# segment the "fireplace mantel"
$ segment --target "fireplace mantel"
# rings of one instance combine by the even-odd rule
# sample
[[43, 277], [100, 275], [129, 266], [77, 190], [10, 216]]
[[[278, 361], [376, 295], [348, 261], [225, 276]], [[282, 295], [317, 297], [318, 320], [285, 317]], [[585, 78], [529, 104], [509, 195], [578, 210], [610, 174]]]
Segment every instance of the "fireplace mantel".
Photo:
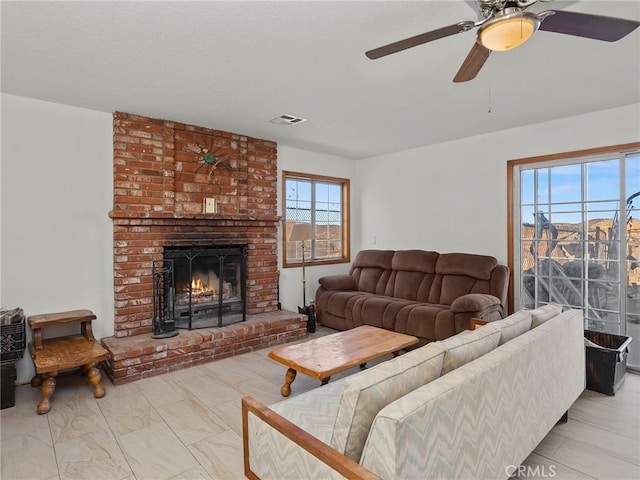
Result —
[[251, 222], [263, 222], [280, 223], [282, 216], [266, 215], [231, 214], [225, 213], [197, 213], [175, 212], [151, 212], [129, 211], [109, 211], [109, 217], [113, 219], [137, 219], [142, 220], [146, 219], [157, 220], [179, 220], [183, 219], [190, 220], [200, 220], [205, 222], [226, 221]]

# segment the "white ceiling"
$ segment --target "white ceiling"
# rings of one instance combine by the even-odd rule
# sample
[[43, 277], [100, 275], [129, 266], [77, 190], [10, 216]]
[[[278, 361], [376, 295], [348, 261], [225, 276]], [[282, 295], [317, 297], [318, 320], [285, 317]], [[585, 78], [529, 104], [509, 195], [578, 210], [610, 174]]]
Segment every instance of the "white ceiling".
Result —
[[[514, 51], [493, 53], [475, 81], [455, 85], [451, 80], [474, 42], [475, 31], [466, 32], [373, 61], [366, 58], [363, 52], [387, 43], [464, 20], [477, 20], [477, 15], [466, 1], [325, 1], [93, 2], [2, 2], [1, 92], [106, 112], [125, 111], [264, 138], [295, 147], [356, 159], [640, 102], [640, 28], [617, 43], [609, 43], [538, 31], [530, 41]], [[582, 1], [574, 2], [544, 2], [529, 8], [533, 12], [554, 8], [640, 20], [640, 1]], [[284, 112], [309, 119], [298, 126], [278, 126], [266, 121]]]

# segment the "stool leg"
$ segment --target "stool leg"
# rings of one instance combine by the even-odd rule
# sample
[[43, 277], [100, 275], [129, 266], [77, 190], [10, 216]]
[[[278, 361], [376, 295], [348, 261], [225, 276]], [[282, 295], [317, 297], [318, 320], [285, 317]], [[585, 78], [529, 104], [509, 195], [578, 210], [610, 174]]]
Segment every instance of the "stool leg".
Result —
[[84, 366], [88, 371], [88, 378], [94, 389], [94, 398], [100, 398], [104, 397], [105, 393], [105, 389], [101, 384], [101, 375], [98, 369], [96, 368], [94, 363], [91, 363]]
[[56, 384], [55, 378], [58, 372], [53, 372], [46, 374], [46, 377], [42, 383], [41, 392], [42, 398], [41, 402], [37, 405], [37, 414], [47, 414], [50, 410], [50, 398], [53, 394], [55, 390]]
[[40, 374], [34, 374], [36, 375], [32, 378], [30, 383], [31, 387], [40, 387], [42, 383], [42, 379]]

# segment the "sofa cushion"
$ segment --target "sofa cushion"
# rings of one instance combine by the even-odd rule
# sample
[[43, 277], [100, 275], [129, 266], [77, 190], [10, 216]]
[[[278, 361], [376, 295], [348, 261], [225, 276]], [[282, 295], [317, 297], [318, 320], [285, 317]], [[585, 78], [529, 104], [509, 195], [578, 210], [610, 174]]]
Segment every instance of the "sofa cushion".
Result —
[[429, 341], [433, 341], [446, 338], [455, 334], [455, 328], [453, 320], [449, 318], [448, 306], [435, 304], [417, 304], [406, 306], [397, 313], [394, 331], [401, 333], [410, 334]]
[[499, 345], [502, 345], [508, 341], [530, 330], [532, 321], [531, 311], [525, 310], [520, 310], [502, 320], [492, 322], [491, 324], [499, 329], [501, 333]]
[[422, 272], [412, 271], [401, 271], [392, 272], [387, 290], [388, 294], [396, 298], [410, 300], [415, 300], [423, 302], [427, 300], [435, 276], [432, 274], [427, 274]]
[[352, 316], [355, 324], [369, 325], [390, 330], [395, 331], [395, 322], [399, 311], [405, 308], [410, 308], [417, 303], [397, 298], [379, 295], [367, 295], [360, 301], [353, 302]]
[[434, 280], [432, 290], [429, 297], [430, 303], [438, 303], [447, 305], [451, 305], [456, 299], [464, 295], [472, 293], [474, 288], [480, 283], [484, 291], [488, 291], [488, 281], [478, 280], [473, 277], [458, 275], [440, 275]]
[[357, 255], [353, 263], [349, 273], [356, 279], [357, 286], [357, 290], [368, 293], [385, 294], [385, 290], [388, 284], [391, 273], [392, 260], [395, 252], [392, 250], [362, 250]]
[[395, 252], [392, 250], [362, 250], [357, 255], [353, 262], [353, 268], [378, 268], [386, 270], [392, 270], [392, 262]]
[[491, 256], [457, 253], [440, 254], [436, 266], [436, 273], [444, 275], [462, 275], [484, 280], [490, 280], [493, 269], [498, 265], [497, 259]]
[[344, 384], [331, 440], [331, 446], [355, 461], [359, 461], [369, 431], [375, 417], [382, 408], [393, 401], [438, 377], [442, 367], [444, 356], [444, 348], [440, 345], [432, 343], [359, 373], [346, 378]]
[[326, 309], [328, 313], [341, 317], [351, 318], [351, 315], [346, 312], [350, 312], [353, 307], [353, 303], [360, 297], [366, 297], [370, 295], [364, 292], [356, 291], [330, 291], [324, 293], [328, 298]]
[[353, 274], [357, 284], [357, 290], [368, 293], [384, 295], [391, 274], [391, 270], [387, 270], [380, 268], [367, 267], [365, 268], [355, 268]]
[[530, 311], [532, 315], [532, 323], [531, 328], [535, 328], [548, 320], [562, 313], [562, 306], [557, 304], [548, 304], [543, 306], [536, 309]]
[[395, 252], [392, 261], [392, 269], [398, 271], [430, 273], [431, 274], [435, 273], [435, 267], [439, 256], [438, 252], [418, 250], [399, 250]]
[[492, 295], [476, 293], [467, 294], [457, 298], [452, 302], [450, 308], [453, 313], [465, 312], [472, 312], [485, 310], [488, 307], [500, 305], [500, 299]]
[[355, 290], [357, 286], [355, 277], [345, 274], [343, 275], [332, 275], [321, 277], [318, 281], [320, 285], [328, 290]]
[[499, 329], [490, 323], [475, 330], [462, 332], [445, 340], [440, 341], [435, 343], [442, 345], [446, 350], [441, 375], [443, 375], [483, 355], [496, 348], [499, 343], [501, 334]]

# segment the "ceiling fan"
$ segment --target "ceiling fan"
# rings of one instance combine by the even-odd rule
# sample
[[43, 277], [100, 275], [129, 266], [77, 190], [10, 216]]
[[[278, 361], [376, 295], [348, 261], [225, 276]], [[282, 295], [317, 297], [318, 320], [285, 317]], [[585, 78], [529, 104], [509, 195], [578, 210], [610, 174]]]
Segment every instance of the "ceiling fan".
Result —
[[465, 21], [407, 38], [366, 52], [366, 56], [371, 59], [377, 59], [410, 48], [472, 29], [478, 27], [476, 41], [454, 78], [454, 82], [465, 82], [475, 78], [492, 51], [503, 51], [512, 49], [526, 42], [536, 30], [547, 31], [611, 42], [619, 40], [640, 26], [640, 22], [627, 19], [558, 10], [547, 10], [536, 14], [525, 10], [540, 0], [478, 0], [481, 21]]

